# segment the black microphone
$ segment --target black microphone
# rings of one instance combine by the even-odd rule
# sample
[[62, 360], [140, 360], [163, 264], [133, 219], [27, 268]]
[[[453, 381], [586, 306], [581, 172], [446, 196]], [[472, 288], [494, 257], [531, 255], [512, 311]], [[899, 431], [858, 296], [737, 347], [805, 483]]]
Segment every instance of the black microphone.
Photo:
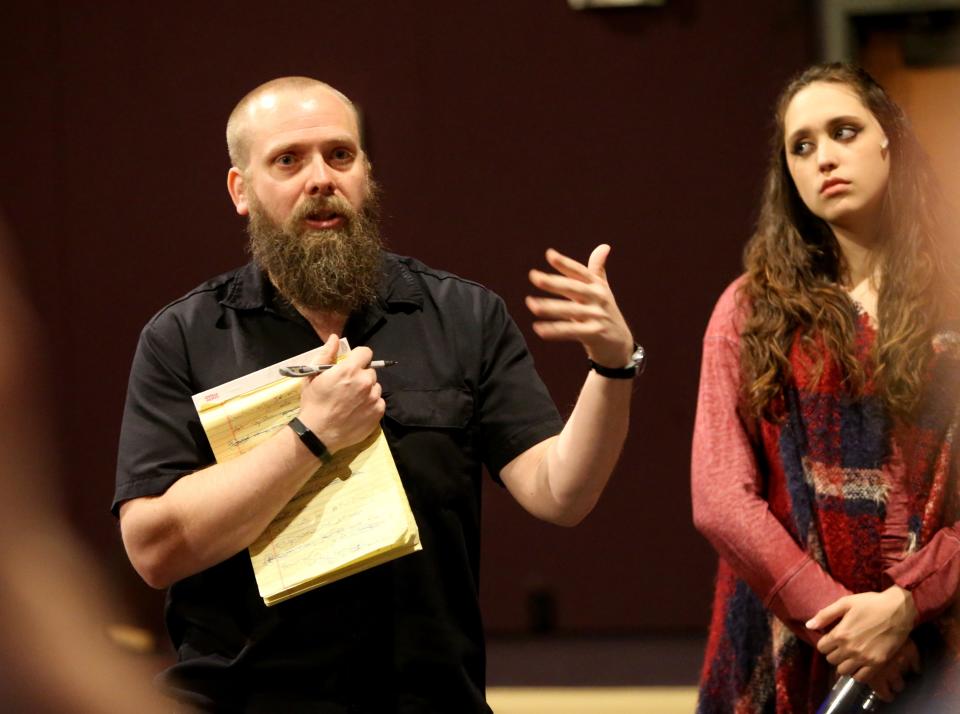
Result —
[[816, 714], [858, 714], [864, 712], [879, 712], [882, 704], [876, 693], [869, 686], [854, 679], [850, 675], [840, 677], [826, 698], [818, 709]]

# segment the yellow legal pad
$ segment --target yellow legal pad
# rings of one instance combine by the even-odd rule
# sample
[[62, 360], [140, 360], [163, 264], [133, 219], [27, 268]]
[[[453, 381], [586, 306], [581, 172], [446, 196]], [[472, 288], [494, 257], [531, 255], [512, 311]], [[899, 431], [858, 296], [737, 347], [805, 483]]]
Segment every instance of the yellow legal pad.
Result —
[[[386, 438], [379, 427], [365, 441], [338, 452], [312, 476], [249, 548], [260, 595], [268, 606], [390, 560], [421, 549], [418, 530]], [[318, 348], [193, 396], [195, 406], [218, 463], [245, 453], [287, 424], [299, 411], [302, 379], [279, 376], [280, 366], [312, 363]]]

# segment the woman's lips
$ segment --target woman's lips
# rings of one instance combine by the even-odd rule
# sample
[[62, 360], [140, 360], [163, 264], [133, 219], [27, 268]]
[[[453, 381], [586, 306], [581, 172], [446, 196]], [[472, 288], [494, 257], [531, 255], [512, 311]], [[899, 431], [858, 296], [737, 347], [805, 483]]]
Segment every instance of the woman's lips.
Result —
[[842, 179], [829, 179], [822, 184], [820, 191], [820, 195], [828, 196], [844, 192], [850, 184], [850, 182]]

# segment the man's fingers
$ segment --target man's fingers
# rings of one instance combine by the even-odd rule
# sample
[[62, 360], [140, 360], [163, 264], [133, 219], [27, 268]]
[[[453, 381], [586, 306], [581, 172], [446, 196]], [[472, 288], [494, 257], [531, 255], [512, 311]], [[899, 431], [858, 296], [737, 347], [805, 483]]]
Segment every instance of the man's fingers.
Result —
[[362, 368], [366, 368], [372, 360], [373, 355], [372, 350], [362, 345], [351, 350], [344, 361], [345, 364]]
[[569, 278], [584, 282], [588, 282], [593, 279], [595, 274], [586, 266], [579, 262], [551, 248], [546, 251], [546, 259], [549, 265], [563, 275]]
[[314, 359], [316, 365], [335, 363], [339, 348], [339, 336], [331, 332], [320, 351]]
[[578, 323], [562, 321], [536, 321], [532, 326], [537, 335], [543, 339], [550, 340], [574, 340], [581, 341], [596, 334], [597, 326], [591, 322]]
[[606, 276], [605, 265], [611, 251], [611, 247], [607, 244], [600, 244], [592, 251], [588, 260], [588, 270], [595, 275], [605, 280]]
[[[328, 337], [318, 354], [310, 360], [310, 364], [315, 366], [335, 363], [339, 350], [339, 339], [338, 335], [331, 333]], [[304, 378], [301, 385], [301, 395], [319, 375], [323, 372], [310, 375]]]
[[602, 312], [594, 306], [581, 304], [573, 301], [529, 296], [524, 300], [528, 308], [536, 317], [554, 320], [558, 319], [569, 320], [598, 319], [602, 317]]
[[528, 274], [530, 282], [538, 289], [579, 302], [595, 301], [599, 292], [595, 286], [579, 280], [561, 275], [547, 273], [533, 268]]
[[530, 282], [538, 289], [551, 294], [551, 297], [531, 296], [526, 297], [526, 305], [538, 320], [533, 325], [534, 331], [545, 340], [579, 341], [586, 348], [589, 357], [601, 364], [625, 364], [633, 350], [634, 341], [606, 281], [605, 266], [610, 250], [610, 245], [600, 244], [591, 253], [586, 266], [552, 249], [546, 252], [547, 262], [558, 272], [550, 273], [535, 269], [529, 271]]

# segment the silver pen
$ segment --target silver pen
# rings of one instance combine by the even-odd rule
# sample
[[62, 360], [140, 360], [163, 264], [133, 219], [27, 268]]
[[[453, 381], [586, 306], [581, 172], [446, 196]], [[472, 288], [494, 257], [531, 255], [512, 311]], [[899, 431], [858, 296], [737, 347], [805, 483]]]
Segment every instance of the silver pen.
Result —
[[[333, 363], [313, 366], [309, 365], [291, 365], [280, 367], [279, 371], [282, 376], [291, 377], [303, 377], [315, 375], [327, 370], [335, 366]], [[368, 364], [368, 368], [383, 368], [396, 365], [398, 362], [394, 360], [374, 360]]]

